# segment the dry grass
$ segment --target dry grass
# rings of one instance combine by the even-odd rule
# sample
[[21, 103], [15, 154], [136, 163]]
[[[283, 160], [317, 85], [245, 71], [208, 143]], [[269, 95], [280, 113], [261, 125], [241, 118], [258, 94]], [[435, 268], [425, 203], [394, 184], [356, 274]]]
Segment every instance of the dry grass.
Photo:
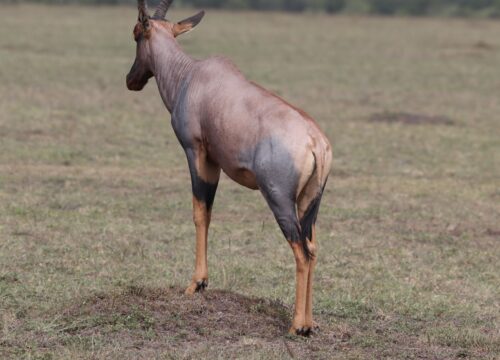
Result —
[[[133, 8], [30, 6], [4, 6], [0, 7], [0, 233], [0, 357], [5, 358], [328, 358], [464, 358], [493, 359], [499, 357], [499, 186], [499, 103], [500, 22], [478, 20], [396, 19], [218, 12], [210, 11], [197, 30], [180, 40], [187, 51], [198, 58], [218, 53], [231, 57], [248, 76], [310, 112], [325, 130], [334, 145], [334, 168], [320, 212], [318, 233], [321, 249], [317, 274], [315, 312], [322, 331], [310, 340], [285, 336], [294, 296], [294, 263], [291, 254], [261, 196], [223, 179], [216, 199], [209, 243], [210, 288], [206, 294], [189, 299], [180, 294], [193, 271], [194, 231], [191, 221], [189, 178], [184, 156], [168, 122], [169, 117], [152, 82], [142, 93], [127, 92], [124, 79], [135, 53], [131, 32], [136, 14]], [[188, 13], [173, 11], [172, 18], [181, 18]]]

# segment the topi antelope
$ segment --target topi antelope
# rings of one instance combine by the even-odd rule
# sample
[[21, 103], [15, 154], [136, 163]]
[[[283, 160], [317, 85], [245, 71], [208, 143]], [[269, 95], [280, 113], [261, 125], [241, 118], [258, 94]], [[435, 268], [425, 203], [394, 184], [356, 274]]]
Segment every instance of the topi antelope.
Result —
[[207, 253], [207, 235], [211, 217], [211, 211], [220, 175], [221, 169], [233, 180], [246, 187], [261, 191], [294, 254], [296, 265], [296, 293], [294, 314], [290, 333], [308, 336], [313, 329], [312, 308], [313, 275], [318, 251], [316, 240], [315, 225], [321, 199], [330, 169], [332, 157], [329, 141], [309, 115], [253, 82], [248, 81], [229, 60], [219, 57], [196, 61], [182, 51], [176, 41], [176, 37], [190, 30], [199, 23], [204, 15], [203, 11], [177, 23], [168, 22], [164, 17], [173, 0], [161, 0], [153, 16], [149, 16], [145, 0], [138, 0], [138, 21], [132, 32], [137, 45], [135, 61], [126, 79], [128, 90], [140, 91], [154, 75], [162, 99], [171, 116], [172, 127], [185, 152], [191, 177], [193, 198], [193, 217], [196, 230], [196, 255], [194, 275], [185, 293], [190, 294], [206, 289], [208, 282]]

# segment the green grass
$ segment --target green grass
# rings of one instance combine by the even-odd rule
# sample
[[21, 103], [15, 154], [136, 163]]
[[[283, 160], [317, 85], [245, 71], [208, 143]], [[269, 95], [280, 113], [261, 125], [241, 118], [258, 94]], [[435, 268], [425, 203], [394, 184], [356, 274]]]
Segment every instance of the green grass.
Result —
[[[499, 245], [500, 111], [498, 66], [500, 62], [500, 22], [477, 20], [339, 17], [209, 11], [199, 28], [179, 40], [186, 51], [199, 59], [216, 53], [228, 56], [251, 78], [311, 113], [332, 141], [335, 161], [318, 220], [320, 251], [315, 287], [315, 316], [323, 330], [310, 340], [285, 336], [294, 298], [294, 259], [262, 197], [223, 178], [216, 198], [209, 242], [210, 287], [206, 296], [189, 299], [177, 294], [189, 282], [194, 262], [194, 227], [192, 223], [189, 176], [183, 152], [175, 137], [153, 81], [140, 94], [127, 91], [124, 80], [136, 52], [131, 33], [136, 15], [133, 7], [5, 6], [0, 7], [0, 262], [0, 358], [271, 358], [457, 358], [495, 359], [499, 357]], [[454, 121], [452, 125], [373, 122], [373, 114], [407, 113], [425, 116], [444, 116]], [[171, 11], [173, 20], [190, 15], [185, 11]]]

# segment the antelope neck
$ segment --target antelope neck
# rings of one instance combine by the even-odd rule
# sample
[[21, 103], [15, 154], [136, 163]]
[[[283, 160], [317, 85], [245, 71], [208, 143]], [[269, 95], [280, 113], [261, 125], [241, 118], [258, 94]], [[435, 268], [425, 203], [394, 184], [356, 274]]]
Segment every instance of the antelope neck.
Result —
[[159, 89], [160, 94], [169, 112], [172, 113], [183, 85], [192, 70], [194, 66], [195, 60], [182, 51], [179, 45], [173, 39], [159, 39], [151, 44], [153, 68], [153, 72]]

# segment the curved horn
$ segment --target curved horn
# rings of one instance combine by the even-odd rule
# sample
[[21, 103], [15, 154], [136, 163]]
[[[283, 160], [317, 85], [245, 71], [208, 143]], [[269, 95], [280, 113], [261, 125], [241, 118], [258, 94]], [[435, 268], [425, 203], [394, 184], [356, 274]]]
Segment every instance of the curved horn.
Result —
[[143, 22], [149, 18], [149, 17], [146, 0], [138, 0], [138, 8], [139, 12], [138, 17], [138, 21]]
[[173, 0], [161, 0], [161, 1], [158, 5], [153, 16], [153, 18], [158, 19], [164, 19], [169, 7], [172, 4]]

